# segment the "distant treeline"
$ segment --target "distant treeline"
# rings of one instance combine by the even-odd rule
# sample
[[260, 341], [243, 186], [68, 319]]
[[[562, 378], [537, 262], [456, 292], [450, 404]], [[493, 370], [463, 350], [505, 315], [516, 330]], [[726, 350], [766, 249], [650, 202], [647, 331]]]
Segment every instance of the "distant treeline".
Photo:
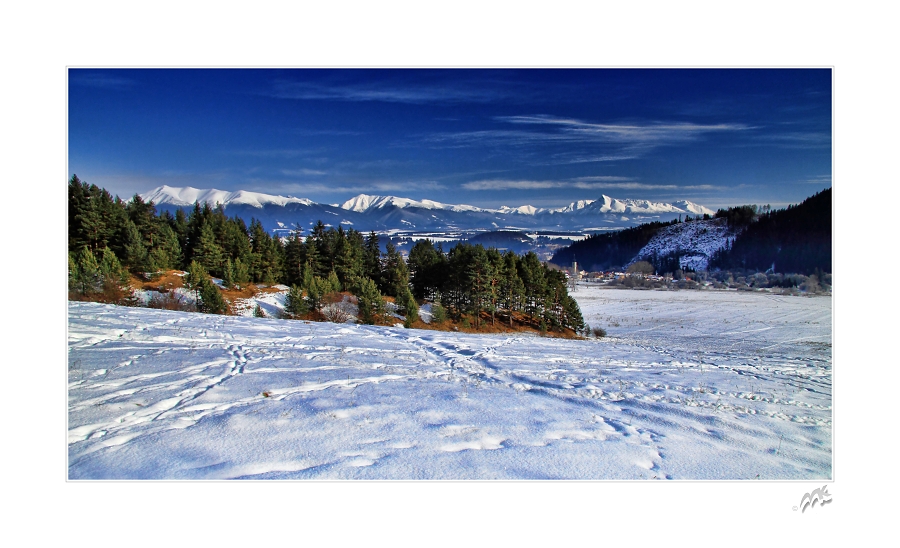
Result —
[[748, 269], [763, 272], [770, 270], [777, 272], [809, 275], [818, 272], [832, 272], [832, 206], [830, 187], [810, 197], [801, 203], [784, 209], [759, 213], [754, 210], [753, 219], [741, 233], [723, 249], [713, 254], [709, 265], [711, 269]]
[[478, 245], [460, 244], [447, 253], [426, 239], [413, 246], [408, 264], [390, 242], [382, 253], [377, 235], [373, 232], [365, 236], [353, 229], [326, 227], [320, 220], [304, 239], [298, 230], [283, 240], [269, 235], [255, 218], [248, 227], [240, 217], [227, 218], [222, 207], [196, 204], [191, 212], [157, 213], [153, 202], [146, 203], [136, 194], [128, 203], [73, 175], [69, 182], [69, 251], [70, 289], [77, 298], [121, 294], [128, 272], [138, 275], [173, 269], [189, 271], [188, 281], [196, 290], [207, 311], [222, 312], [213, 284], [203, 281], [210, 275], [221, 278], [226, 287], [255, 283], [291, 285], [287, 313], [297, 316], [317, 309], [323, 302], [322, 295], [343, 290], [359, 297], [362, 320], [371, 323], [384, 310], [382, 296], [393, 297], [401, 313], [413, 318], [419, 308], [412, 294], [421, 299], [427, 297], [440, 302], [455, 319], [470, 314], [477, 329], [483, 314], [494, 321], [499, 314], [512, 323], [514, 313], [520, 313], [520, 320], [544, 329], [583, 329], [583, 321], [576, 302], [567, 294], [565, 276], [542, 265], [533, 252], [523, 257]]

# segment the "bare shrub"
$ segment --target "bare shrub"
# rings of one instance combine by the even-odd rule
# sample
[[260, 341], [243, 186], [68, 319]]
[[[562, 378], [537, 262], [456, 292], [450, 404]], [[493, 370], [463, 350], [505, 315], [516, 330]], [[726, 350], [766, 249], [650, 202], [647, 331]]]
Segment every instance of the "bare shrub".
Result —
[[606, 330], [601, 327], [593, 327], [591, 331], [596, 338], [602, 338], [606, 336], [607, 334]]
[[345, 323], [351, 319], [350, 304], [344, 301], [339, 301], [341, 302], [329, 303], [321, 309], [321, 313], [327, 321], [335, 323]]
[[153, 309], [159, 309], [190, 312], [196, 311], [196, 307], [193, 303], [189, 302], [174, 291], [154, 294], [149, 300], [147, 307]]

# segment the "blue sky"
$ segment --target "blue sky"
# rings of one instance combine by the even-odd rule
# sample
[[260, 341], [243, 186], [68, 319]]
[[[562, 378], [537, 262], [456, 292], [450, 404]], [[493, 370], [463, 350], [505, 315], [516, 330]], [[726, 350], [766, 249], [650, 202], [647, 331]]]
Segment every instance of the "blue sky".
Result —
[[68, 122], [69, 172], [125, 198], [162, 185], [254, 191], [302, 197], [325, 203], [340, 203], [360, 193], [399, 196], [489, 207], [504, 205], [563, 206], [575, 200], [607, 196], [661, 201], [690, 200], [713, 208], [751, 203], [779, 206], [795, 203], [832, 184], [832, 74], [830, 69], [84, 69], [69, 69]]

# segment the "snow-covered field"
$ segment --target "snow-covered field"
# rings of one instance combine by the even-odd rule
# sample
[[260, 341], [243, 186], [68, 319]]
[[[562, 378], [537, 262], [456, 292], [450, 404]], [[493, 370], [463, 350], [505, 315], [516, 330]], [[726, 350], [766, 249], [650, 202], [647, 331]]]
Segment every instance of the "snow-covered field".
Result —
[[523, 336], [512, 337], [196, 314], [69, 302], [68, 339], [68, 478], [73, 479], [225, 479], [784, 479], [831, 480], [832, 476], [832, 428], [831, 297], [788, 297], [721, 291], [636, 291], [580, 287], [575, 293], [588, 323], [608, 329], [606, 339], [577, 341]]

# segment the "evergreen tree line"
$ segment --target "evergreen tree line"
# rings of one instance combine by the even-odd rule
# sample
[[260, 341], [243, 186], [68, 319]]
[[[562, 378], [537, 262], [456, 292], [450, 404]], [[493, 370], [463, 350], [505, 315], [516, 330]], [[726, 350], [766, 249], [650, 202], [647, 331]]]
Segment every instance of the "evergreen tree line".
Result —
[[760, 215], [771, 211], [771, 205], [760, 206], [755, 205], [745, 205], [733, 207], [725, 209], [719, 209], [715, 214], [715, 218], [719, 219], [724, 218], [729, 226], [737, 228], [742, 228], [749, 225], [758, 219]]
[[832, 271], [832, 206], [830, 187], [810, 197], [801, 203], [781, 210], [768, 211], [755, 215], [755, 219], [732, 241], [722, 249], [713, 254], [709, 262], [710, 269], [748, 269], [763, 272], [770, 270], [783, 273], [812, 274]]
[[[481, 325], [481, 314], [490, 314], [493, 324], [498, 314], [506, 314], [511, 325], [513, 311], [523, 314], [525, 321], [550, 329], [568, 327], [578, 330], [584, 326], [576, 302], [567, 295], [565, 276], [542, 265], [533, 253], [520, 258], [511, 252], [501, 256], [497, 249], [461, 244], [446, 254], [427, 240], [415, 244], [407, 263], [391, 242], [382, 253], [378, 236], [373, 232], [365, 236], [353, 229], [326, 227], [320, 220], [304, 239], [297, 230], [284, 240], [270, 236], [254, 218], [248, 228], [242, 218], [226, 216], [223, 208], [195, 203], [192, 211], [157, 214], [153, 202], [145, 203], [137, 194], [128, 203], [93, 185], [86, 184], [73, 175], [69, 182], [69, 246], [70, 290], [83, 297], [97, 296], [104, 286], [127, 287], [128, 272], [138, 275], [172, 269], [188, 271], [185, 282], [195, 294], [201, 311], [224, 313], [225, 303], [209, 276], [221, 278], [226, 288], [254, 283], [290, 285], [285, 307], [287, 317], [302, 317], [333, 305], [335, 293], [345, 291], [357, 295], [360, 321], [375, 324], [385, 311], [384, 297], [392, 297], [408, 326], [417, 320], [418, 299], [430, 298], [441, 302], [456, 318], [473, 314], [476, 328]], [[438, 319], [446, 312], [438, 304], [435, 315]], [[104, 279], [102, 272], [115, 272]]]
[[514, 328], [517, 313], [521, 321], [544, 331], [568, 328], [578, 332], [584, 328], [584, 323], [578, 304], [568, 293], [566, 275], [560, 271], [551, 269], [544, 265], [532, 251], [521, 257], [510, 250], [502, 254], [495, 248], [486, 249], [480, 244], [459, 243], [447, 253], [426, 238], [417, 242], [410, 251], [409, 258], [410, 283], [414, 297], [432, 299], [457, 318], [472, 316], [476, 329], [482, 324], [482, 316], [489, 316], [492, 326], [499, 320]]

